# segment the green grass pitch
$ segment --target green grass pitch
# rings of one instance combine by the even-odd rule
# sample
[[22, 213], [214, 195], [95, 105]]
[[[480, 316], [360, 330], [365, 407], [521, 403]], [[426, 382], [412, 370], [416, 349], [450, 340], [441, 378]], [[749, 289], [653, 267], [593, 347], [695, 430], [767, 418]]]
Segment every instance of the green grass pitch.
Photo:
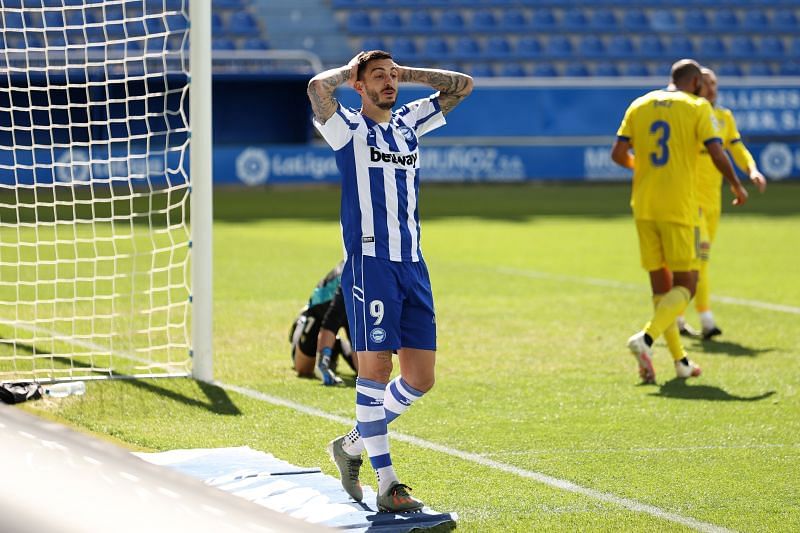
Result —
[[[657, 385], [642, 386], [624, 341], [650, 317], [651, 306], [646, 274], [639, 266], [635, 230], [628, 211], [628, 185], [523, 185], [423, 186], [421, 205], [423, 247], [432, 277], [439, 330], [437, 386], [392, 426], [392, 430], [471, 455], [461, 458], [394, 438], [392, 449], [398, 475], [433, 509], [458, 512], [461, 531], [679, 531], [702, 527], [747, 531], [795, 531], [800, 529], [800, 291], [800, 184], [775, 183], [740, 209], [726, 206], [711, 259], [715, 315], [725, 334], [716, 342], [687, 341], [689, 353], [704, 369], [702, 377], [686, 382], [676, 380], [663, 340], [656, 344]], [[349, 387], [331, 389], [292, 375], [287, 330], [313, 285], [340, 257], [337, 188], [215, 191], [215, 378], [343, 417], [354, 417], [353, 377], [343, 372]], [[300, 465], [320, 465], [329, 475], [336, 472], [323, 450], [326, 442], [349, 427], [187, 379], [88, 383], [86, 396], [34, 402], [24, 408], [142, 450], [248, 445]], [[540, 473], [596, 492], [569, 492], [526, 475]], [[633, 500], [657, 512], [636, 511], [614, 502]], [[374, 475], [365, 463], [361, 481], [374, 485]], [[693, 307], [687, 317], [696, 325]]]

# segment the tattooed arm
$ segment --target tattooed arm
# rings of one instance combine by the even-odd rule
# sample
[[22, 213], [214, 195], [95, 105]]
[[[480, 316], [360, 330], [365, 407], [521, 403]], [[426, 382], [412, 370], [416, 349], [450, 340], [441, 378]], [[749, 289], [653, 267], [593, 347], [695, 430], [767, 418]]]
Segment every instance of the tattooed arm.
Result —
[[442, 112], [446, 115], [471, 93], [473, 86], [473, 81], [471, 77], [465, 74], [444, 70], [398, 66], [398, 72], [399, 81], [420, 83], [428, 85], [440, 92], [438, 99]]
[[335, 113], [338, 106], [338, 101], [333, 96], [335, 89], [346, 82], [352, 83], [356, 77], [356, 72], [359, 54], [352, 59], [346, 66], [331, 69], [318, 74], [311, 79], [308, 85], [307, 93], [311, 103], [312, 110], [316, 118], [321, 124], [325, 124], [330, 117]]

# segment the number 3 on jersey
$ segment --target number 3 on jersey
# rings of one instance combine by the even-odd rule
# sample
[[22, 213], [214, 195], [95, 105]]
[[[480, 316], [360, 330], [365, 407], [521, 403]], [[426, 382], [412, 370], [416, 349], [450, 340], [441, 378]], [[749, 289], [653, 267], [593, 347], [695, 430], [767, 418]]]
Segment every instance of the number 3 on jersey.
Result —
[[659, 167], [665, 165], [669, 158], [669, 150], [668, 143], [670, 136], [670, 127], [668, 123], [661, 120], [659, 120], [652, 123], [650, 129], [650, 133], [658, 135], [656, 142], [659, 148], [659, 152], [650, 152], [650, 159], [653, 166]]

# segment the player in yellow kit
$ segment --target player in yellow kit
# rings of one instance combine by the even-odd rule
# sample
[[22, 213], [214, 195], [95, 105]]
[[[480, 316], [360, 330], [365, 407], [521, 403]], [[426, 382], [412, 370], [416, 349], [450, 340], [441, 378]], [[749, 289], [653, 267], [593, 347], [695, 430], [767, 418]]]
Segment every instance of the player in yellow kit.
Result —
[[683, 59], [674, 64], [671, 71], [672, 83], [665, 89], [653, 91], [635, 100], [628, 108], [618, 131], [611, 155], [612, 159], [621, 166], [633, 169], [633, 181], [631, 205], [638, 233], [642, 265], [649, 273], [655, 309], [655, 313], [643, 329], [628, 339], [628, 347], [637, 359], [640, 376], [644, 382], [655, 383], [655, 373], [652, 361], [652, 344], [661, 334], [665, 335], [678, 377], [685, 378], [700, 375], [700, 368], [688, 359], [681, 345], [676, 320], [683, 312], [694, 294], [697, 280], [699, 237], [699, 210], [696, 194], [696, 168], [701, 146], [705, 146], [715, 165], [730, 183], [738, 205], [746, 202], [747, 194], [723, 150], [710, 103], [699, 95], [703, 81], [699, 64], [695, 60]]
[[[713, 163], [706, 150], [702, 150], [697, 169], [697, 197], [701, 212], [700, 220], [701, 226], [700, 258], [698, 280], [695, 298], [695, 307], [701, 322], [701, 332], [696, 332], [686, 324], [682, 315], [678, 319], [678, 326], [681, 333], [687, 336], [701, 336], [707, 340], [722, 333], [714, 321], [710, 303], [709, 264], [710, 250], [716, 234], [721, 214], [721, 194], [722, 176]], [[754, 159], [743, 143], [733, 115], [729, 109], [716, 105], [717, 95], [717, 77], [711, 69], [702, 68], [703, 88], [700, 94], [712, 104], [715, 117], [718, 123], [724, 148], [729, 152], [738, 166], [746, 172], [759, 191], [763, 193], [766, 187], [766, 180], [758, 169]]]

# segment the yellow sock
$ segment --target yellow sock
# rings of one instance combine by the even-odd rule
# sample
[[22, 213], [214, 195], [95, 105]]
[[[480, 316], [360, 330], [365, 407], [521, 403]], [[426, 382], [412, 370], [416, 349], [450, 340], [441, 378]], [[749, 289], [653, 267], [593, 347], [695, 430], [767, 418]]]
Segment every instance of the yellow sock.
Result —
[[698, 280], [695, 297], [695, 306], [698, 313], [710, 310], [710, 285], [708, 277], [709, 267], [709, 262], [703, 259], [700, 263]]
[[[680, 339], [680, 334], [676, 322], [675, 322], [666, 329], [663, 333], [666, 342], [670, 353], [673, 360], [679, 360], [687, 356]], [[654, 307], [657, 308], [664, 295], [654, 295], [653, 298]]]
[[676, 320], [684, 311], [688, 305], [691, 299], [691, 294], [687, 288], [680, 286], [675, 286], [663, 296], [657, 306], [653, 318], [646, 325], [644, 331], [654, 340], [658, 338], [668, 327], [674, 326]]

